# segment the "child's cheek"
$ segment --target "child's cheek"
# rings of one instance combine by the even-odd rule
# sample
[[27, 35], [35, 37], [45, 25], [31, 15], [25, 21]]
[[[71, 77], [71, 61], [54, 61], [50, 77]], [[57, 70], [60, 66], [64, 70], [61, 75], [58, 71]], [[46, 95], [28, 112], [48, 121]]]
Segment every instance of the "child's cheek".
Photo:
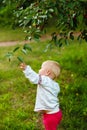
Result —
[[45, 74], [44, 73], [44, 72], [41, 68], [39, 71], [40, 76], [41, 75]]

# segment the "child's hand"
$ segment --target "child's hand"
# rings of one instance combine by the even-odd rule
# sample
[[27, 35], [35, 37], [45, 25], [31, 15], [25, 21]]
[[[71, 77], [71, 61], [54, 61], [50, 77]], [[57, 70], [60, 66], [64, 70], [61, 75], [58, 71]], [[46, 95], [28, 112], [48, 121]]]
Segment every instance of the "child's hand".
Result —
[[27, 65], [25, 63], [21, 63], [20, 66], [21, 69], [24, 70], [25, 70]]

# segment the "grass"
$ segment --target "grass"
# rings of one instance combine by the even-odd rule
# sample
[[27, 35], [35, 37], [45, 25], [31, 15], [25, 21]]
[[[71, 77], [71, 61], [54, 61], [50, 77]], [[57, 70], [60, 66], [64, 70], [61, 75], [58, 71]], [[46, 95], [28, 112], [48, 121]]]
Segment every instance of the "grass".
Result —
[[[63, 112], [63, 119], [59, 127], [60, 130], [86, 130], [87, 128], [87, 43], [83, 42], [82, 44], [77, 43], [77, 42], [73, 43], [73, 42], [68, 46], [63, 46], [62, 48], [58, 48], [54, 46], [50, 51], [50, 49], [46, 52], [44, 52], [46, 46], [48, 42], [49, 41], [45, 41], [45, 42], [32, 43], [30, 44], [33, 50], [26, 55], [22, 54], [20, 50], [15, 53], [15, 55], [11, 61], [10, 63], [5, 56], [7, 52], [12, 50], [17, 46], [7, 47], [0, 47], [0, 129], [3, 130], [43, 130], [43, 126], [41, 122], [41, 116], [37, 113], [33, 112], [35, 100], [36, 90], [36, 86], [32, 84], [25, 78], [23, 74], [19, 68], [19, 64], [20, 64], [16, 57], [21, 55], [26, 63], [26, 64], [30, 64], [37, 73], [39, 69], [42, 62], [49, 59], [58, 61], [60, 64], [62, 69], [61, 74], [58, 80], [56, 81], [60, 83], [61, 88], [61, 92], [59, 95], [60, 102], [61, 108]], [[20, 47], [22, 48], [21, 44]]]
[[[25, 32], [24, 34], [24, 29], [20, 28], [17, 28], [13, 29], [10, 27], [0, 27], [0, 42], [4, 42], [15, 41], [21, 41], [25, 40], [26, 34]], [[51, 34], [51, 32], [55, 31], [55, 28], [49, 27], [48, 26], [46, 30], [46, 34], [52, 35]]]
[[0, 42], [3, 42], [7, 41], [5, 42], [10, 41], [19, 41], [20, 39], [20, 41], [24, 40], [25, 34], [21, 28], [11, 29], [13, 28], [7, 27], [3, 27], [5, 28], [0, 27]]

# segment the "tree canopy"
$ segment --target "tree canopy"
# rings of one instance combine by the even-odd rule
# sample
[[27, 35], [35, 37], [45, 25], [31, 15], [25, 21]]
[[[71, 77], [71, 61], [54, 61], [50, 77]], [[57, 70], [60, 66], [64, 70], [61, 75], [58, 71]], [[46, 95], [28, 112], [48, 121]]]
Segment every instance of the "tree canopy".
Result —
[[[32, 1], [32, 3], [29, 3], [31, 4], [27, 6], [27, 3], [26, 6], [20, 5], [20, 6], [16, 12], [16, 15], [19, 20], [19, 25], [25, 27], [27, 27], [26, 31], [27, 35], [27, 37], [30, 41], [33, 37], [35, 39], [39, 39], [41, 35], [44, 32], [46, 32], [46, 27], [49, 26], [49, 23], [54, 20], [55, 20], [55, 24], [51, 26], [55, 26], [56, 30], [56, 31], [52, 33], [52, 40], [57, 43], [60, 47], [62, 44], [61, 40], [65, 40], [65, 43], [68, 44], [68, 40], [69, 38], [73, 40], [74, 40], [74, 31], [78, 30], [80, 33], [78, 37], [78, 40], [81, 41], [81, 39], [85, 39], [87, 42], [87, 2], [84, 0], [78, 0], [80, 1], [72, 0], [39, 0], [35, 1]], [[25, 3], [27, 2], [26, 0]], [[59, 34], [59, 39], [58, 37]]]
[[[74, 40], [74, 33], [77, 29], [79, 33], [77, 40], [78, 39], [80, 42], [82, 38], [83, 39], [86, 41], [87, 41], [87, 4], [86, 0], [78, 0], [80, 1], [74, 0], [31, 0], [33, 1], [27, 0], [11, 0], [5, 1], [7, 0], [2, 0], [1, 3], [2, 10], [6, 10], [6, 7], [9, 15], [6, 16], [9, 16], [10, 14], [15, 22], [14, 26], [18, 25], [23, 27], [24, 29], [25, 27], [25, 32], [27, 33], [27, 37], [26, 38], [30, 40], [34, 38], [36, 40], [40, 38], [46, 31], [47, 25], [48, 27], [50, 22], [54, 23], [55, 24], [51, 26], [55, 26], [55, 32], [52, 33], [52, 42], [53, 40], [56, 44], [57, 45], [62, 46], [62, 41], [65, 41], [66, 44], [68, 44], [68, 39]], [[3, 11], [2, 14], [0, 11], [0, 15], [4, 16], [3, 15]]]

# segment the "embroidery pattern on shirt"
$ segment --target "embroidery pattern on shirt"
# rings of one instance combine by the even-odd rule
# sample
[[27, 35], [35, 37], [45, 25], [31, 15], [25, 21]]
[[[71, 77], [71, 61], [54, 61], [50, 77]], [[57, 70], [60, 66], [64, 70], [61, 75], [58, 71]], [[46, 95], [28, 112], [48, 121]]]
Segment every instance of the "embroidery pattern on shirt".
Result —
[[40, 74], [39, 77], [38, 84], [41, 84], [42, 79]]

